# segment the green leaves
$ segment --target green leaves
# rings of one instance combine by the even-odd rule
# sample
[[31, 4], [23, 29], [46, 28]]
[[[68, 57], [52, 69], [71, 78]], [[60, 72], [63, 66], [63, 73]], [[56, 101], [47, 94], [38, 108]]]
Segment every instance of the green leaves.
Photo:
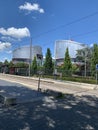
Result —
[[35, 56], [34, 59], [32, 63], [32, 70], [33, 74], [36, 74], [37, 72], [37, 61]]
[[65, 54], [64, 63], [63, 68], [65, 72], [66, 76], [67, 75], [71, 74], [72, 66], [71, 59], [69, 55], [69, 51], [67, 47]]
[[52, 59], [51, 52], [49, 48], [47, 48], [47, 53], [46, 54], [44, 66], [45, 72], [45, 74], [52, 74], [53, 72], [53, 64]]
[[72, 69], [72, 65], [70, 56], [69, 55], [69, 51], [67, 47], [65, 54], [64, 63], [64, 67], [63, 65], [65, 71], [66, 70], [71, 70]]
[[98, 45], [96, 44], [94, 44], [93, 49], [91, 61], [91, 67], [93, 77], [95, 74], [96, 68], [96, 64], [98, 64]]

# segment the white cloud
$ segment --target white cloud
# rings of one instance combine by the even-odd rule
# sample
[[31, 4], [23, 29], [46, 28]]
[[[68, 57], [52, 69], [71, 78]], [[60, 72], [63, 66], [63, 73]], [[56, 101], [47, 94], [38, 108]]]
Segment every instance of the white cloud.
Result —
[[2, 35], [9, 36], [11, 37], [20, 39], [26, 37], [30, 37], [30, 33], [29, 29], [25, 27], [26, 28], [17, 28], [19, 29], [12, 27], [7, 29], [1, 28], [0, 27], [0, 32]]
[[24, 5], [20, 5], [19, 8], [21, 10], [26, 10], [30, 12], [33, 11], [38, 11], [40, 13], [44, 13], [44, 9], [40, 8], [39, 4], [36, 3], [32, 4], [28, 2], [24, 2], [26, 3]]
[[40, 8], [42, 9], [39, 9], [40, 14], [41, 13], [44, 13], [44, 9]]
[[[2, 36], [1, 39], [2, 40], [4, 41], [15, 42], [18, 40], [16, 39], [9, 36]], [[21, 39], [17, 39], [19, 40]]]
[[11, 47], [11, 43], [7, 42], [1, 42], [0, 40], [0, 51], [2, 51], [6, 49]]
[[90, 47], [93, 47], [94, 44], [92, 44], [94, 43], [90, 44]]
[[36, 20], [37, 18], [34, 16], [32, 16], [32, 19]]
[[8, 51], [5, 53], [11, 54], [12, 53], [11, 49], [10, 51]]

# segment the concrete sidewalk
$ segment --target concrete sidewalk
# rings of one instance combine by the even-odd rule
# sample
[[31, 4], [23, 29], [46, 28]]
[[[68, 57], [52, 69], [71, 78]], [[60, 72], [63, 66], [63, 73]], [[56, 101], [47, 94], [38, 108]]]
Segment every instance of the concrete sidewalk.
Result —
[[[86, 89], [93, 89], [98, 88], [98, 85], [94, 84], [83, 83], [79, 82], [65, 81], [51, 79], [47, 78], [41, 78], [43, 77], [40, 78], [41, 82], [45, 82], [55, 84], [67, 85], [79, 87]], [[20, 76], [14, 75], [4, 74], [0, 73], [0, 78], [2, 79], [11, 80], [16, 81], [14, 80], [19, 81], [17, 80], [21, 81], [20, 80], [24, 81], [25, 80], [30, 82], [34, 81], [33, 80], [38, 82], [39, 78], [40, 77], [30, 77]]]
[[[96, 90], [94, 89], [98, 87], [98, 86], [91, 84], [80, 83], [67, 81], [64, 82], [64, 81], [55, 80], [51, 79], [43, 79], [41, 78], [40, 86], [42, 90], [44, 90], [49, 89], [54, 91], [66, 93], [70, 94], [81, 95], [93, 95], [98, 96], [98, 92], [97, 88]], [[26, 77], [13, 75], [4, 74], [0, 74], [0, 79], [12, 82], [15, 82], [23, 85], [33, 90], [37, 90], [38, 88], [38, 82], [39, 78], [30, 77]]]

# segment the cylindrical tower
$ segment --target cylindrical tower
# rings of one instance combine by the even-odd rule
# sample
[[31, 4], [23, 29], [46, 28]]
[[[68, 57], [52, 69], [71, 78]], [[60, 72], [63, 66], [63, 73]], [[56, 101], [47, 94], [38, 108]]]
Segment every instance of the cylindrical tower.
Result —
[[54, 53], [56, 61], [60, 62], [59, 61], [61, 62], [62, 60], [62, 64], [64, 59], [65, 56], [66, 48], [68, 48], [70, 57], [71, 57], [72, 61], [76, 58], [76, 56], [77, 50], [82, 49], [85, 47], [85, 44], [81, 44], [81, 43], [70, 40], [57, 40], [55, 43], [55, 51], [54, 49], [55, 55]]
[[38, 62], [42, 62], [42, 57], [43, 59], [42, 52], [42, 48], [39, 46], [32, 46], [32, 50], [31, 48], [32, 52], [31, 55], [32, 53], [31, 59], [30, 58], [30, 46], [23, 46], [21, 47], [20, 47], [14, 50], [13, 53], [13, 57], [12, 55], [13, 59], [12, 59], [14, 63], [20, 62], [24, 62], [29, 63], [30, 61], [31, 60], [35, 59], [34, 58], [35, 55]]

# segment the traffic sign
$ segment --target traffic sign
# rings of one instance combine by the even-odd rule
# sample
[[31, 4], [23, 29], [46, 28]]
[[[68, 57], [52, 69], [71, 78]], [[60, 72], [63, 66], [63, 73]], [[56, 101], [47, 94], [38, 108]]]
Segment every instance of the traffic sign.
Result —
[[96, 64], [96, 70], [98, 70], [98, 64]]

